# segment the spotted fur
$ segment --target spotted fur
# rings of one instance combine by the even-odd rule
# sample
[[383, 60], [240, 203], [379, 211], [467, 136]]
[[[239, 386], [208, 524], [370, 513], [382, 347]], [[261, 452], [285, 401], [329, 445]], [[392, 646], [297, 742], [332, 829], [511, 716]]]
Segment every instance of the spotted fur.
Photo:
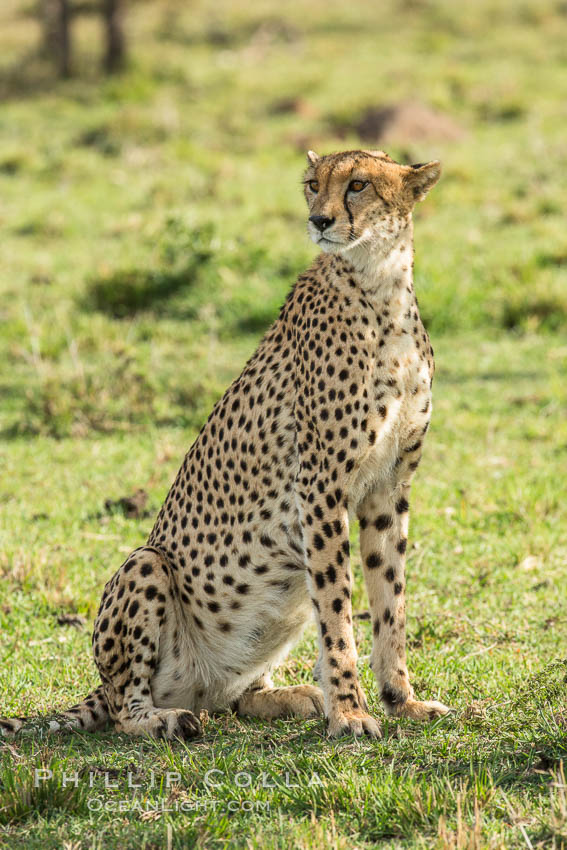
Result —
[[[326, 715], [330, 736], [346, 733], [380, 735], [379, 722], [370, 715], [358, 678], [352, 625], [349, 517], [359, 517], [362, 561], [374, 634], [371, 662], [387, 713], [426, 720], [448, 711], [440, 702], [417, 702], [410, 684], [405, 655], [404, 567], [408, 533], [410, 483], [418, 464], [430, 418], [433, 351], [420, 318], [412, 281], [413, 256], [412, 209], [440, 176], [439, 162], [402, 167], [380, 151], [352, 151], [320, 157], [310, 151], [305, 179], [310, 235], [322, 250], [309, 270], [300, 276], [275, 321], [242, 372], [217, 403], [184, 460], [145, 546], [133, 552], [105, 587], [93, 634], [93, 652], [103, 684], [88, 699], [63, 715], [57, 726], [93, 729], [111, 721], [118, 730], [131, 734], [187, 738], [200, 733], [199, 711], [233, 708], [243, 715], [266, 717]], [[314, 614], [318, 629], [320, 652], [315, 672], [322, 689], [307, 684], [273, 689], [269, 672], [283, 659]], [[4, 733], [19, 731], [22, 721], [2, 721]]]

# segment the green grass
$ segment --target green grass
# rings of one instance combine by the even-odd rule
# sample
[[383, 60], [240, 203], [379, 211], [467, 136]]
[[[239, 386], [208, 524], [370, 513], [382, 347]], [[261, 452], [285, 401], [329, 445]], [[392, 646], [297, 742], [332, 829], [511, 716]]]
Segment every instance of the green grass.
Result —
[[[567, 33], [565, 4], [543, 0], [454, 4], [446, 0], [256, 3], [137, 3], [129, 14], [130, 67], [123, 76], [101, 81], [96, 72], [98, 30], [91, 19], [77, 22], [76, 78], [61, 85], [31, 53], [37, 35], [24, 0], [8, 0], [0, 12], [0, 225], [2, 229], [0, 369], [0, 710], [3, 715], [37, 713], [65, 707], [97, 683], [88, 637], [103, 585], [131, 549], [145, 541], [153, 519], [130, 519], [103, 506], [143, 487], [156, 514], [185, 452], [214, 402], [249, 356], [314, 249], [305, 238], [305, 212], [299, 184], [307, 147], [327, 151], [362, 144], [352, 128], [367, 108], [412, 99], [443, 112], [463, 132], [459, 140], [399, 138], [386, 147], [405, 162], [442, 158], [445, 176], [416, 215], [416, 287], [436, 352], [433, 423], [414, 488], [408, 568], [409, 663], [417, 693], [455, 706], [455, 713], [430, 726], [384, 720], [383, 741], [326, 740], [323, 722], [244, 722], [231, 715], [210, 718], [201, 741], [170, 746], [108, 734], [24, 738], [0, 747], [0, 845], [45, 848], [269, 847], [452, 848], [567, 847], [567, 806], [562, 761], [567, 757], [567, 607], [565, 507], [567, 496], [567, 271], [564, 91]], [[317, 650], [312, 629], [278, 672], [279, 683], [309, 682]], [[371, 647], [371, 623], [355, 620], [361, 676], [375, 714], [382, 714], [366, 659]], [[367, 607], [353, 528], [354, 609]], [[84, 630], [57, 624], [59, 615], [78, 612], [88, 620]], [[34, 788], [34, 769], [50, 769], [54, 777]], [[77, 787], [63, 778], [78, 771]]]

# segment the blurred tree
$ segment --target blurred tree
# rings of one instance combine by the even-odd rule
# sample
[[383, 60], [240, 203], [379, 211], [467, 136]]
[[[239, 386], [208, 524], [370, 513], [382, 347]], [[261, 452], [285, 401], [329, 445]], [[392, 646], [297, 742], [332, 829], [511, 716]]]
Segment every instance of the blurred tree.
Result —
[[125, 42], [122, 21], [122, 0], [103, 0], [103, 12], [106, 30], [106, 49], [104, 66], [107, 73], [112, 73], [121, 69], [124, 65], [125, 53]]
[[42, 0], [41, 7], [43, 30], [44, 50], [47, 56], [53, 61], [60, 77], [69, 77], [71, 72], [70, 39], [70, 13], [68, 0]]
[[[71, 50], [71, 36], [70, 25], [72, 16], [84, 13], [92, 13], [94, 7], [90, 4], [74, 6], [67, 0], [40, 0], [40, 8], [42, 17], [44, 52], [53, 63], [60, 77], [69, 77], [72, 73]], [[103, 18], [106, 41], [103, 66], [106, 73], [113, 73], [120, 70], [125, 64], [125, 40], [123, 28], [123, 0], [98, 0], [93, 11], [99, 11]]]

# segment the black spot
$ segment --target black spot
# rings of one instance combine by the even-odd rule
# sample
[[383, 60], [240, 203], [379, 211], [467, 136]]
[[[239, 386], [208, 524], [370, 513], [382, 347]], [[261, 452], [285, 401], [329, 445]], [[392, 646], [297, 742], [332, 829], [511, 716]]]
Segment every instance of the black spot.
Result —
[[391, 516], [384, 514], [380, 514], [376, 519], [374, 523], [375, 527], [378, 531], [383, 531], [393, 526], [393, 520]]
[[401, 692], [393, 689], [390, 685], [384, 685], [381, 691], [381, 695], [382, 699], [387, 705], [392, 706], [402, 704], [406, 701], [407, 697]]
[[408, 453], [411, 453], [416, 451], [420, 448], [422, 444], [420, 440], [417, 442], [404, 450]]
[[373, 569], [379, 567], [383, 562], [382, 557], [378, 553], [374, 552], [368, 556], [366, 560], [366, 564], [369, 569]]
[[325, 544], [323, 539], [320, 534], [315, 534], [313, 540], [314, 545], [317, 550], [321, 550], [323, 549]]

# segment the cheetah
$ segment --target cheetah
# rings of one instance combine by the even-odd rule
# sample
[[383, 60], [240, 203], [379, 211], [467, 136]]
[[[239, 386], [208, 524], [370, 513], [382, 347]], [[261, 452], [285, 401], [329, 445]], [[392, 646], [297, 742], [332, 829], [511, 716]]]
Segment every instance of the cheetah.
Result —
[[[408, 531], [410, 489], [430, 420], [434, 353], [420, 317], [413, 285], [413, 208], [440, 179], [439, 161], [402, 166], [382, 151], [355, 150], [320, 156], [310, 150], [303, 185], [308, 208], [308, 234], [321, 250], [309, 269], [298, 277], [277, 318], [238, 377], [219, 400], [184, 459], [147, 542], [132, 553], [105, 586], [92, 637], [94, 659], [103, 683], [82, 702], [48, 722], [49, 729], [100, 729], [111, 723], [121, 733], [186, 740], [201, 733], [200, 712], [236, 711], [240, 715], [264, 718], [325, 716], [329, 735], [381, 736], [380, 723], [371, 715], [359, 681], [352, 621], [349, 522], [358, 517], [362, 564], [371, 614], [373, 645], [370, 661], [387, 714], [426, 721], [449, 711], [441, 702], [416, 700], [406, 665], [404, 573]], [[270, 676], [314, 616], [318, 631], [319, 655], [314, 671], [315, 684], [274, 687]], [[24, 719], [1, 721], [5, 735], [26, 729]]]

